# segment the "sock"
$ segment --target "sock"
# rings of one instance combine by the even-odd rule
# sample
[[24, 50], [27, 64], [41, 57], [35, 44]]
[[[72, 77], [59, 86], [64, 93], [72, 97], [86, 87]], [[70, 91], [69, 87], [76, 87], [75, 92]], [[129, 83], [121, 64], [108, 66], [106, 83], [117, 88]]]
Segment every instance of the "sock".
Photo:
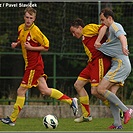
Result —
[[115, 94], [108, 90], [106, 90], [104, 94], [104, 97], [109, 100], [109, 101], [113, 103], [117, 106], [124, 112], [126, 112], [128, 109], [120, 100]]
[[52, 93], [51, 93], [50, 97], [61, 101], [64, 102], [68, 103], [70, 106], [72, 102], [72, 98], [69, 97], [58, 90], [54, 89], [52, 89]]
[[105, 106], [110, 107], [110, 102], [108, 100], [104, 100], [106, 101], [103, 101], [104, 105], [107, 105]]
[[120, 118], [120, 115], [119, 108], [111, 102], [110, 105], [110, 109], [112, 113], [114, 120], [113, 126], [114, 124], [114, 126], [118, 126], [122, 125]]
[[15, 105], [14, 103], [14, 108], [12, 113], [10, 117], [11, 121], [14, 122], [15, 122], [20, 112], [24, 105], [25, 99], [25, 97], [23, 97], [17, 96], [17, 99]]
[[90, 114], [89, 100], [89, 96], [82, 96], [84, 97], [79, 97], [80, 102], [81, 106], [81, 109], [84, 117], [88, 117]]

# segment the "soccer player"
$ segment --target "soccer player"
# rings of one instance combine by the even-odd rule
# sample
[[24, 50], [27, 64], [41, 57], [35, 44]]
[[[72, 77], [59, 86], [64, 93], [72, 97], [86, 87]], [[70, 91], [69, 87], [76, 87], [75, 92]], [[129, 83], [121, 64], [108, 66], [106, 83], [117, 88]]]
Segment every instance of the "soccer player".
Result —
[[47, 38], [34, 23], [34, 22], [36, 18], [36, 10], [31, 7], [27, 7], [24, 12], [24, 23], [19, 26], [18, 29], [18, 37], [17, 42], [14, 42], [11, 44], [12, 48], [15, 48], [16, 46], [21, 45], [23, 56], [25, 63], [25, 70], [23, 78], [21, 83], [17, 91], [17, 97], [15, 105], [14, 103], [14, 108], [12, 114], [11, 113], [10, 117], [4, 118], [1, 119], [2, 122], [11, 126], [14, 126], [17, 118], [24, 105], [25, 99], [25, 95], [28, 89], [34, 87], [38, 87], [38, 88], [42, 95], [46, 95], [61, 101], [68, 103], [71, 107], [73, 111], [74, 115], [76, 115], [78, 110], [77, 98], [71, 98], [64, 94], [58, 90], [53, 88], [50, 88], [48, 87], [46, 82], [47, 76], [48, 75], [44, 74], [44, 66], [42, 57], [40, 53], [42, 51], [47, 52], [49, 48], [49, 41]]
[[[121, 121], [119, 115], [119, 107], [124, 113], [124, 124], [129, 123], [127, 122], [131, 119], [131, 115], [133, 111], [133, 110], [126, 107], [120, 100], [117, 96], [110, 91], [108, 90], [111, 88], [115, 88], [117, 91], [119, 87], [124, 85], [124, 82], [126, 78], [127, 78], [131, 71], [131, 66], [130, 61], [128, 56], [129, 52], [128, 47], [126, 35], [126, 33], [123, 28], [122, 25], [114, 21], [114, 13], [110, 8], [106, 8], [100, 11], [100, 19], [102, 24], [105, 24], [108, 28], [109, 32], [107, 41], [101, 45], [101, 43], [99, 43], [100, 39], [96, 41], [95, 45], [98, 50], [99, 50], [108, 56], [112, 57], [112, 64], [110, 69], [104, 77], [99, 84], [97, 88], [99, 94], [103, 96], [110, 101], [110, 108], [112, 112], [113, 118], [114, 116], [114, 121], [113, 125], [109, 126], [109, 129], [122, 129], [122, 126]], [[101, 35], [100, 33], [98, 38], [102, 38], [102, 37], [105, 32], [104, 31]]]
[[[70, 25], [70, 31], [74, 37], [75, 37], [78, 39], [82, 38], [82, 43], [84, 47], [86, 54], [88, 57], [88, 63], [86, 67], [81, 71], [75, 83], [74, 82], [74, 86], [79, 96], [80, 104], [81, 104], [82, 116], [73, 120], [76, 122], [82, 122], [91, 121], [92, 119], [91, 114], [90, 116], [89, 97], [84, 87], [89, 81], [91, 84], [91, 93], [102, 100], [104, 104], [108, 105], [108, 101], [103, 97], [101, 96], [97, 93], [97, 89], [98, 84], [103, 77], [110, 68], [111, 60], [111, 58], [105, 55], [101, 52], [96, 49], [94, 45], [100, 31], [100, 30], [107, 29], [107, 27], [103, 25], [91, 24], [85, 25], [82, 19], [78, 18], [74, 20], [73, 20]], [[107, 37], [103, 37], [101, 43], [105, 42], [106, 38]]]

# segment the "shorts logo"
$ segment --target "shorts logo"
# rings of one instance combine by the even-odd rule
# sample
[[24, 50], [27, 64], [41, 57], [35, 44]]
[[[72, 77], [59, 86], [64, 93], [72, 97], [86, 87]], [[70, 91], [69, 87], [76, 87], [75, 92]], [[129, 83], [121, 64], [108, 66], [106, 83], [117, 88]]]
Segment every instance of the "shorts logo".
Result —
[[94, 79], [90, 82], [94, 82], [93, 83], [98, 81], [95, 79]]

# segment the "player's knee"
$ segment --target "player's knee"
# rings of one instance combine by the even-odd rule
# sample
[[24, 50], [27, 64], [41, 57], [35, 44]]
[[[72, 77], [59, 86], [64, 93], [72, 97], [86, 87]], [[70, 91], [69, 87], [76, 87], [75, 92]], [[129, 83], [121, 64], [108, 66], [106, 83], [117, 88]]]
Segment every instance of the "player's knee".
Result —
[[78, 85], [75, 81], [74, 86], [74, 88], [77, 90], [78, 89]]
[[18, 87], [17, 94], [19, 96], [25, 96], [27, 89], [28, 88], [24, 88], [20, 87], [19, 89]]
[[103, 91], [101, 87], [99, 85], [97, 88], [97, 93], [101, 95], [103, 94]]
[[92, 95], [96, 96], [97, 94], [97, 92], [93, 90], [91, 92]]
[[95, 96], [97, 96], [98, 93], [96, 87], [92, 87], [91, 90], [91, 94]]
[[78, 83], [74, 83], [74, 88], [75, 88], [78, 93], [82, 88]]
[[39, 89], [41, 94], [44, 96], [46, 96], [44, 95], [50, 96], [51, 92], [52, 92], [51, 88], [44, 88], [46, 89], [42, 88], [44, 89]]

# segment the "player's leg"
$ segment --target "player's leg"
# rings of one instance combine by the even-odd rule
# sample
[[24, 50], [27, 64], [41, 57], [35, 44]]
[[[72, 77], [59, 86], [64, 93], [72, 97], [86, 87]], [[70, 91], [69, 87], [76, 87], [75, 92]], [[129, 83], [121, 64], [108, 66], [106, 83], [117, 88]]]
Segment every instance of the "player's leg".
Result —
[[45, 79], [43, 78], [45, 77], [40, 77], [39, 80], [38, 88], [42, 95], [46, 95], [51, 97], [52, 98], [59, 100], [62, 102], [68, 103], [71, 107], [73, 111], [74, 115], [77, 115], [78, 111], [78, 107], [77, 98], [71, 98], [68, 96], [64, 94], [60, 91], [56, 89], [52, 88], [50, 88], [48, 87]]
[[103, 77], [106, 73], [110, 67], [110, 58], [109, 58], [105, 56], [106, 57], [97, 58], [99, 59], [94, 60], [92, 64], [90, 64], [90, 74], [91, 90], [91, 94], [93, 95], [102, 101], [105, 105], [109, 107], [109, 102], [104, 96], [100, 95], [97, 91], [97, 87], [99, 83], [102, 79]]
[[110, 126], [107, 128], [112, 129], [122, 129], [122, 125], [119, 113], [119, 108], [111, 102], [110, 103], [110, 109], [112, 113], [114, 119], [114, 123]]
[[84, 87], [88, 82], [88, 80], [81, 80], [81, 76], [79, 79], [77, 79], [74, 85], [75, 88], [79, 96], [80, 105], [81, 105], [82, 116], [78, 118], [77, 118], [73, 121], [78, 122], [82, 122], [91, 121], [92, 119], [91, 115], [90, 114], [89, 99], [88, 93], [86, 91]]
[[24, 105], [25, 99], [25, 95], [27, 90], [28, 89], [20, 86], [17, 91], [17, 98], [15, 103], [14, 106], [13, 110], [10, 116], [11, 117], [3, 118], [0, 120], [5, 124], [9, 124], [11, 126], [15, 126], [15, 122], [18, 117], [18, 116]]
[[18, 94], [16, 102], [14, 106], [14, 109], [11, 115], [10, 114], [10, 118], [13, 122], [16, 121], [17, 118], [24, 105], [25, 99], [25, 95], [27, 90], [28, 89], [20, 86], [18, 89], [17, 94]]
[[108, 107], [110, 106], [109, 103], [109, 101], [104, 97], [100, 95], [97, 91], [97, 87], [93, 86], [92, 88], [91, 86], [91, 94], [93, 95], [102, 101], [104, 104], [105, 105]]
[[[116, 94], [120, 86], [118, 85], [120, 84], [117, 84], [113, 86], [109, 89], [112, 93]], [[120, 109], [119, 108], [119, 113], [121, 121], [123, 121], [124, 115], [123, 111]]]
[[[37, 83], [37, 79], [33, 77], [37, 77], [35, 76], [34, 76], [36, 72], [35, 70], [25, 70], [25, 71], [22, 81], [23, 81], [25, 82], [21, 82], [21, 84], [17, 91], [17, 97], [16, 102], [15, 102], [13, 111], [11, 115], [10, 116], [10, 117], [5, 118], [1, 119], [2, 122], [11, 126], [14, 126], [17, 118], [20, 112], [24, 105], [25, 99], [25, 95], [28, 88], [31, 88], [34, 82], [35, 80], [36, 85]], [[34, 81], [29, 83], [29, 80], [30, 78], [30, 81]]]
[[98, 87], [97, 91], [98, 89], [98, 93], [102, 95], [111, 102], [118, 106], [124, 113], [124, 124], [128, 123], [129, 119], [130, 121], [131, 115], [133, 112], [133, 110], [132, 109], [128, 109], [121, 101], [115, 94], [108, 90], [113, 84], [114, 86], [114, 83], [112, 83], [106, 79], [104, 77], [100, 83], [99, 83]]
[[[119, 125], [121, 125], [121, 123], [117, 122], [117, 120], [119, 121], [119, 119], [116, 118], [119, 117], [122, 119], [123, 116], [123, 112], [121, 110], [118, 110], [118, 107], [115, 107], [113, 108], [113, 107], [110, 106], [110, 102], [107, 99], [99, 94], [98, 94], [97, 89], [96, 87], [91, 87], [91, 94], [95, 96], [101, 100], [108, 107], [112, 110], [114, 109], [115, 111], [114, 112], [116, 112], [118, 110], [118, 112], [117, 113], [115, 113], [117, 115], [117, 113], [120, 115], [116, 117], [114, 117], [115, 121], [114, 123], [119, 123]], [[119, 89], [119, 85], [112, 86], [110, 89], [111, 92], [113, 92], [115, 95], [117, 91]], [[113, 127], [111, 126], [111, 128]], [[113, 124], [116, 125], [116, 124]], [[115, 108], [115, 109], [114, 108]], [[112, 112], [113, 112], [113, 111]]]
[[[114, 119], [114, 123], [110, 126], [107, 128], [112, 129], [122, 129], [122, 125], [120, 115], [120, 108], [119, 110], [118, 106], [114, 105], [111, 101], [110, 103], [110, 109], [112, 113]], [[115, 94], [116, 94], [117, 90], [119, 89], [119, 85], [115, 84], [117, 85], [113, 85], [110, 89], [111, 92]]]

